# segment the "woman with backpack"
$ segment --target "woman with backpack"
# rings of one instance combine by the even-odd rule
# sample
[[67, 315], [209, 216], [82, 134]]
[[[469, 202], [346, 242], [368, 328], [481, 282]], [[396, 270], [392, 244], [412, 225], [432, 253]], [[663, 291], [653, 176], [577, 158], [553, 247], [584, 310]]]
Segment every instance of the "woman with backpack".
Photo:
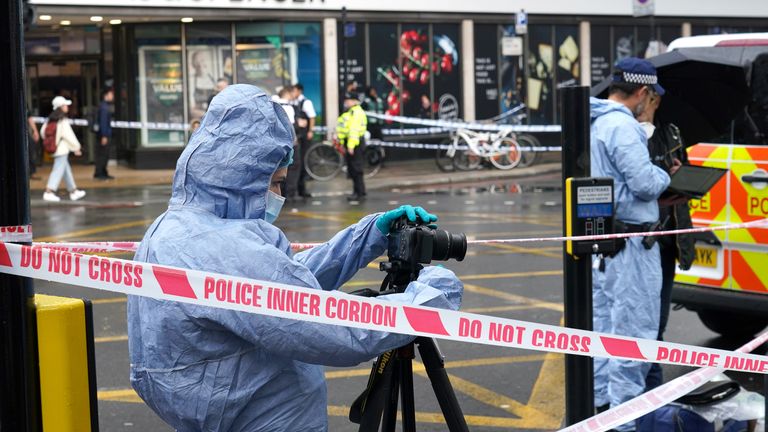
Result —
[[44, 149], [51, 154], [54, 160], [53, 167], [48, 180], [46, 190], [43, 195], [43, 200], [57, 203], [61, 200], [56, 192], [63, 177], [66, 184], [70, 199], [74, 201], [82, 198], [86, 195], [85, 191], [77, 189], [71, 167], [68, 160], [69, 152], [74, 152], [75, 156], [81, 156], [81, 146], [67, 118], [67, 114], [72, 101], [60, 96], [55, 96], [52, 102], [53, 111], [41, 128]]

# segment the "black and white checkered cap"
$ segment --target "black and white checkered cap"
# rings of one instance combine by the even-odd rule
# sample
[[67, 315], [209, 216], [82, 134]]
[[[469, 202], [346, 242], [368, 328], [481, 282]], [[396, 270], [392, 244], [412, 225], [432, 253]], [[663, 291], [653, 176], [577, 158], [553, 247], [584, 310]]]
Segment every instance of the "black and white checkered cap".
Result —
[[623, 80], [628, 83], [640, 84], [645, 85], [654, 85], [658, 83], [658, 77], [655, 75], [643, 74], [627, 72], [622, 72], [623, 76]]

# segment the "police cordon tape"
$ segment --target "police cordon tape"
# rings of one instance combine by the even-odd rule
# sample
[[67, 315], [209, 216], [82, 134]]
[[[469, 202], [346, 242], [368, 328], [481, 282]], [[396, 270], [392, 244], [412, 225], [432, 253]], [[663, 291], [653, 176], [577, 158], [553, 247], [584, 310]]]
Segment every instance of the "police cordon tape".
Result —
[[33, 242], [32, 225], [21, 225], [19, 226], [0, 226], [0, 242], [8, 242], [29, 243]]
[[[447, 150], [451, 149], [462, 150], [468, 150], [469, 146], [463, 145], [444, 144], [432, 143], [404, 142], [398, 142], [375, 140], [369, 140], [366, 145], [385, 147], [416, 149], [439, 150]], [[562, 147], [558, 146], [538, 146], [534, 147], [526, 146], [518, 146], [519, 150], [523, 151], [544, 152], [557, 152], [562, 150]]]
[[474, 123], [450, 120], [435, 120], [375, 113], [366, 111], [366, 115], [369, 117], [387, 121], [433, 127], [439, 127], [451, 129], [466, 129], [486, 131], [495, 131], [510, 130], [514, 132], [525, 132], [529, 133], [540, 132], [561, 132], [561, 125], [506, 125], [490, 124]]
[[[708, 367], [695, 370], [636, 397], [616, 407], [610, 409], [578, 423], [561, 430], [561, 432], [600, 432], [605, 431], [639, 418], [663, 406], [672, 402], [696, 389], [710, 380], [723, 371], [723, 369]], [[750, 352], [768, 341], [768, 332], [765, 332], [735, 351], [746, 353]]]
[[613, 335], [456, 311], [446, 310], [355, 296], [337, 291], [332, 292], [195, 270], [69, 252], [35, 246], [0, 243], [0, 272], [15, 275], [107, 291], [224, 309], [317, 323], [335, 325], [519, 349], [690, 366], [708, 366], [751, 373], [768, 374], [768, 358], [760, 356], [681, 344]]
[[[500, 244], [521, 243], [575, 241], [589, 241], [624, 238], [686, 234], [754, 228], [768, 227], [768, 218], [759, 220], [747, 222], [708, 227], [698, 227], [682, 229], [633, 233], [621, 233], [597, 235], [579, 236], [540, 237], [505, 239], [467, 240], [468, 245]], [[122, 242], [66, 242], [44, 243], [34, 243], [35, 246], [72, 252], [85, 253], [134, 252], [138, 249], [139, 242], [124, 241]], [[322, 243], [291, 243], [291, 249], [296, 250], [310, 249]]]
[[[382, 134], [396, 136], [421, 135], [434, 135], [443, 134], [456, 129], [465, 129], [489, 131], [511, 130], [515, 132], [560, 132], [562, 128], [558, 125], [497, 125], [477, 123], [423, 119], [411, 117], [394, 116], [372, 113], [366, 113], [371, 117], [394, 121], [405, 124], [425, 125], [429, 127], [417, 128], [382, 128]], [[182, 132], [192, 128], [189, 124], [174, 122], [151, 122], [111, 120], [111, 128], [120, 129], [178, 131]], [[87, 127], [90, 123], [88, 119], [80, 118], [69, 119], [73, 126]], [[327, 126], [315, 126], [312, 132], [323, 133], [329, 131]], [[32, 118], [36, 124], [41, 124], [47, 121], [45, 117], [34, 116]]]

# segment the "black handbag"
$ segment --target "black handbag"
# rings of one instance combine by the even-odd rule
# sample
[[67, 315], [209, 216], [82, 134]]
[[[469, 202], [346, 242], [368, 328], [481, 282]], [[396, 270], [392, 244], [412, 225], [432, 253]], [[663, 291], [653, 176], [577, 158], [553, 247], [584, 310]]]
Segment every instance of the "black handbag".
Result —
[[725, 381], [710, 381], [693, 391], [677, 399], [676, 402], [689, 405], [705, 405], [720, 402], [728, 399], [736, 395], [740, 390], [740, 386], [738, 382], [731, 380]]

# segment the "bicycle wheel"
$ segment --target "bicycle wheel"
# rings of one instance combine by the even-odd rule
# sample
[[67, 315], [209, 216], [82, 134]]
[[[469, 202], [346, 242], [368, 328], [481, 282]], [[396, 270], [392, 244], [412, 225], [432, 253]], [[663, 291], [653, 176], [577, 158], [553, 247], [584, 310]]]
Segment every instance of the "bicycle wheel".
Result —
[[521, 155], [521, 159], [518, 167], [527, 167], [533, 165], [537, 160], [539, 158], [540, 152], [532, 149], [535, 148], [540, 147], [540, 143], [538, 139], [531, 135], [517, 135], [517, 141], [520, 148]]
[[[470, 149], [466, 150], [456, 150], [453, 160], [453, 165], [457, 170], [464, 171], [476, 170], [482, 164], [483, 157], [479, 155]], [[457, 136], [454, 142], [456, 147], [470, 147], [461, 136]]]
[[343, 163], [342, 156], [333, 146], [321, 143], [318, 143], [311, 146], [304, 156], [304, 162], [307, 173], [314, 179], [320, 181], [326, 181], [335, 177], [341, 170]]
[[379, 146], [369, 146], [364, 149], [364, 175], [366, 178], [370, 178], [376, 175], [381, 168], [385, 157], [385, 152], [383, 148]]
[[[440, 171], [445, 172], [451, 172], [455, 170], [453, 161], [453, 157], [455, 154], [455, 150], [451, 149], [437, 149], [435, 155], [435, 160], [436, 164]], [[452, 140], [448, 139], [441, 142], [441, 145], [451, 145]]]
[[502, 139], [500, 145], [495, 150], [495, 154], [489, 157], [491, 164], [495, 167], [502, 170], [508, 170], [517, 167], [521, 160], [521, 155], [518, 143], [513, 139], [508, 137]]

